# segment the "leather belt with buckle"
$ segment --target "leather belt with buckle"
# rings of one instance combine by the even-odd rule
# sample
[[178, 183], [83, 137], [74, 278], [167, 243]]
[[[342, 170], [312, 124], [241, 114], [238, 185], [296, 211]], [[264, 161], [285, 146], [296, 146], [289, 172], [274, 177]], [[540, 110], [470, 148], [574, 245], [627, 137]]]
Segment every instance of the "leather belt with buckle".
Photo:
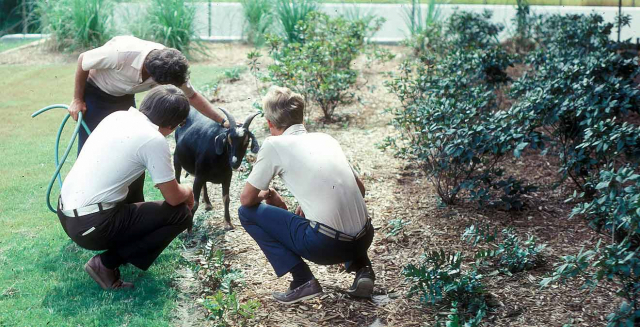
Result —
[[61, 199], [59, 199], [60, 210], [65, 216], [70, 217], [78, 217], [87, 215], [109, 209], [114, 208], [118, 203], [102, 203], [94, 204], [75, 209], [62, 209], [63, 205]]

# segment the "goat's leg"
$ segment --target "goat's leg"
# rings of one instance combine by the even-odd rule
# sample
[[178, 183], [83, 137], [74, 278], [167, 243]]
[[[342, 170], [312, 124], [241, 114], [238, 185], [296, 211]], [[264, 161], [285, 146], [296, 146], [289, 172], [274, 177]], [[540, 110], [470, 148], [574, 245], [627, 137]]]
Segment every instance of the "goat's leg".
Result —
[[202, 192], [203, 192], [202, 196], [202, 200], [205, 204], [205, 210], [207, 211], [211, 211], [213, 208], [209, 198], [207, 186], [206, 182], [203, 183]]
[[200, 193], [206, 181], [196, 175], [195, 176], [193, 186], [194, 198], [195, 202], [192, 210], [192, 214], [195, 215], [195, 213], [199, 205], [199, 203]]
[[225, 221], [224, 224], [224, 228], [225, 230], [229, 230], [234, 229], [234, 227], [231, 223], [230, 218], [229, 208], [230, 202], [230, 198], [229, 194], [231, 179], [232, 174], [230, 173], [228, 178], [224, 178], [226, 179], [222, 182], [222, 191], [224, 207], [224, 217]]
[[180, 182], [182, 167], [178, 159], [177, 154], [174, 154], [173, 161], [174, 166], [175, 176], [177, 182], [180, 183]]

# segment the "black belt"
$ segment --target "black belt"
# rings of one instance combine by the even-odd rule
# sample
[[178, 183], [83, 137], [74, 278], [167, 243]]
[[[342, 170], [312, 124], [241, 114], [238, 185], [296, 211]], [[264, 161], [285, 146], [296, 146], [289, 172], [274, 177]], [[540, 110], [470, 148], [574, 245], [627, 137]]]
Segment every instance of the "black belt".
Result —
[[310, 227], [315, 229], [317, 225], [317, 231], [329, 237], [343, 241], [355, 241], [361, 238], [367, 234], [368, 227], [371, 225], [371, 219], [367, 219], [364, 227], [354, 236], [348, 235], [324, 224], [311, 220], [309, 221]]

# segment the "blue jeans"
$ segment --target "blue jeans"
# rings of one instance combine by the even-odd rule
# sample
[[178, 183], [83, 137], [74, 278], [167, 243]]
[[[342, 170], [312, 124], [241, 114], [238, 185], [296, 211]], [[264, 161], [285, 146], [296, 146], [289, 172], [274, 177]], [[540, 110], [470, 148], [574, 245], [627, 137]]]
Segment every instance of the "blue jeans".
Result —
[[288, 211], [271, 205], [260, 204], [254, 207], [239, 207], [239, 218], [243, 227], [257, 243], [269, 261], [278, 277], [283, 276], [299, 263], [303, 262], [302, 258], [321, 265], [327, 265], [345, 263], [348, 272], [356, 271], [365, 266], [370, 266], [371, 262], [367, 255], [367, 251], [372, 242], [374, 231], [370, 223], [366, 225], [367, 230], [366, 234], [357, 240], [351, 241], [343, 241], [330, 237], [318, 232], [319, 224], [311, 228], [308, 220]]

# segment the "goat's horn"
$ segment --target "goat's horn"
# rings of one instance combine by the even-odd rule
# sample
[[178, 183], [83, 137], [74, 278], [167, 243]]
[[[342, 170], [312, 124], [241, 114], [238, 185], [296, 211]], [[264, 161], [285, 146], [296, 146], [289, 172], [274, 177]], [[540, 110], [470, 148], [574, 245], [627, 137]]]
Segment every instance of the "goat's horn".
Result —
[[218, 108], [224, 113], [227, 118], [229, 124], [229, 128], [232, 134], [235, 134], [237, 125], [234, 116], [230, 114], [227, 110], [221, 107]]
[[248, 130], [250, 125], [252, 121], [259, 113], [254, 113], [256, 114], [248, 115], [243, 124], [244, 129], [247, 130]]

